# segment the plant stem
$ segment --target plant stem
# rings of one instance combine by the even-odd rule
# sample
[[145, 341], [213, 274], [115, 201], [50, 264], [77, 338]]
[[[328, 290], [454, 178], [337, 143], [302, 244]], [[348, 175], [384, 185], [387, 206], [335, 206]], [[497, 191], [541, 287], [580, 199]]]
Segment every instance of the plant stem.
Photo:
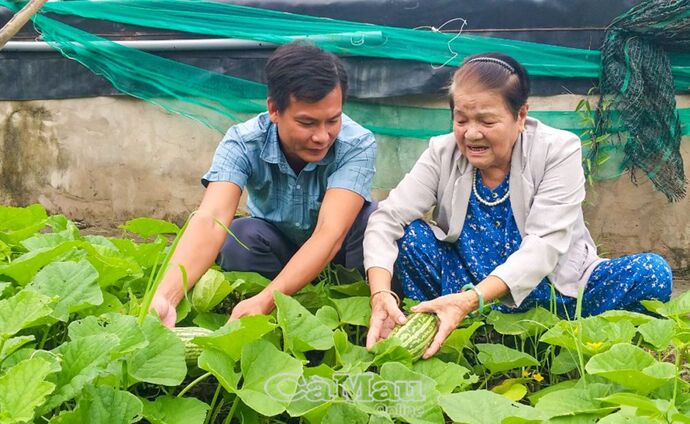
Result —
[[211, 404], [210, 403], [209, 413], [204, 421], [204, 424], [209, 424], [211, 418], [213, 414], [214, 416], [214, 411], [218, 397], [222, 388], [221, 384], [218, 384], [213, 396]]
[[192, 388], [200, 382], [212, 375], [209, 371], [191, 382], [181, 391], [180, 392], [176, 397], [180, 398]]
[[582, 350], [582, 336], [583, 330], [581, 312], [582, 314], [582, 305], [584, 290], [581, 286], [578, 291], [578, 297], [577, 297], [575, 317], [577, 325], [578, 332], [577, 337], [576, 344], [580, 369], [581, 379], [583, 380], [585, 388], [587, 388], [587, 381], [585, 372], [584, 357]]
[[239, 396], [236, 395], [228, 415], [224, 421], [224, 424], [230, 424], [231, 420], [234, 415], [234, 414], [239, 402]]
[[174, 239], [169, 250], [164, 259], [163, 262], [156, 272], [152, 280], [150, 280], [143, 298], [140, 311], [139, 312], [138, 322], [140, 326], [142, 326], [147, 315], [154, 295], [163, 277], [167, 271], [170, 261], [182, 236], [187, 228], [191, 220], [195, 213], [193, 212], [188, 218], [183, 226]]
[[225, 398], [221, 398], [221, 399], [218, 404], [209, 421], [209, 423], [215, 423], [217, 417], [225, 403]]

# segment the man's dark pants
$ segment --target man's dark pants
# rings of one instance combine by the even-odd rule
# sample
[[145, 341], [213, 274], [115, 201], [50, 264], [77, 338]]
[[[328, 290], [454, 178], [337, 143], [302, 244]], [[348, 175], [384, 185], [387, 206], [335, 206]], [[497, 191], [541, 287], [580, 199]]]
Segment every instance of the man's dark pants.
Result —
[[[248, 217], [234, 219], [229, 230], [248, 248], [239, 245], [232, 235], [228, 235], [216, 261], [224, 270], [233, 271], [249, 271], [256, 272], [270, 279], [274, 279], [294, 254], [300, 247], [287, 239], [273, 224], [260, 218]], [[366, 202], [349, 230], [340, 250], [331, 262], [350, 268], [358, 269], [364, 276], [363, 263], [363, 238], [369, 216], [377, 207], [377, 202]]]

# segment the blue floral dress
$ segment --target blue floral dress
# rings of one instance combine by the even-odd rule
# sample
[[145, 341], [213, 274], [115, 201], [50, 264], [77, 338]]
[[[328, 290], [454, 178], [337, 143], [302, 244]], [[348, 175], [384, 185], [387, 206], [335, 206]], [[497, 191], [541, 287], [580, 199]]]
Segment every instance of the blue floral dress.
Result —
[[[475, 193], [471, 194], [464, 225], [458, 241], [454, 243], [440, 242], [434, 235], [428, 224], [421, 220], [414, 221], [406, 227], [404, 236], [398, 241], [399, 255], [395, 265], [395, 273], [404, 295], [417, 300], [426, 300], [457, 292], [466, 284], [478, 284], [520, 247], [522, 239], [516, 224], [508, 197], [509, 185], [509, 175], [493, 191], [483, 184], [480, 173], [476, 172]], [[595, 315], [610, 309], [622, 309], [646, 312], [639, 300], [654, 299], [666, 301], [670, 298], [672, 283], [671, 271], [667, 262], [660, 256], [652, 253], [642, 253], [605, 261], [599, 264], [592, 273], [584, 290], [582, 316]], [[511, 308], [500, 304], [494, 307], [504, 312], [521, 312], [538, 305], [548, 308], [555, 303], [558, 312], [562, 316], [574, 316], [576, 299], [560, 294], [545, 277], [517, 308]], [[491, 206], [477, 200], [476, 193], [488, 203], [499, 203]], [[497, 202], [505, 196], [506, 201]]]

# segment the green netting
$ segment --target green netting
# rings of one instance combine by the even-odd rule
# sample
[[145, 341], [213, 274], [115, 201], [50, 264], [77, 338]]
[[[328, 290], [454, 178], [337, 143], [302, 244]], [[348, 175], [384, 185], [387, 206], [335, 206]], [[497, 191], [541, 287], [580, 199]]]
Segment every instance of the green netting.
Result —
[[[204, 34], [285, 43], [307, 35], [323, 48], [342, 54], [417, 60], [436, 64], [457, 63], [466, 55], [484, 51], [502, 51], [523, 61], [532, 76], [596, 77], [600, 52], [500, 39], [447, 34], [339, 21], [202, 1], [77, 1], [49, 3], [44, 6], [45, 11]], [[156, 104], [169, 111], [194, 119], [222, 132], [231, 125], [265, 109], [266, 87], [261, 84], [209, 71], [117, 44], [60, 22], [45, 15], [36, 15], [34, 22], [44, 39], [65, 55], [80, 62], [92, 71], [105, 77], [120, 91]], [[448, 132], [451, 125], [448, 109], [405, 106], [356, 101], [346, 103], [346, 113], [376, 133], [380, 149], [376, 186], [385, 189], [393, 187], [425, 147], [425, 138]], [[529, 111], [531, 115], [550, 125], [580, 134], [591, 130], [589, 117], [574, 111]], [[622, 149], [612, 138], [593, 153], [610, 158], [594, 175], [599, 179], [614, 179], [623, 171]], [[672, 59], [676, 87], [686, 89], [690, 84], [690, 55], [676, 54]], [[608, 131], [625, 133], [624, 122], [612, 111]], [[690, 109], [679, 110], [683, 122], [690, 122]], [[18, 4], [0, 1], [0, 5], [15, 9]], [[690, 124], [680, 127], [683, 134], [690, 134]]]
[[671, 62], [667, 49], [687, 49], [690, 45], [690, 0], [656, 0], [642, 3], [615, 20], [610, 26], [602, 49], [603, 63], [600, 85], [603, 95], [600, 100], [598, 133], [607, 132], [608, 113], [603, 109], [605, 104], [618, 111], [627, 131], [628, 140], [625, 145], [625, 166], [632, 171], [639, 169], [644, 171], [657, 189], [661, 191], [672, 201], [685, 197], [687, 183], [680, 149], [681, 133], [681, 120], [676, 108], [674, 79], [671, 74]]

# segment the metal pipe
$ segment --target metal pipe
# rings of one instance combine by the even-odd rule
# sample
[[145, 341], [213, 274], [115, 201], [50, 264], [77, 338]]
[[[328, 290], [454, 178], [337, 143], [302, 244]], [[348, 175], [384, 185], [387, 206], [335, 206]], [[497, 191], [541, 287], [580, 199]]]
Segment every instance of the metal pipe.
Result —
[[[165, 40], [131, 40], [111, 41], [123, 46], [134, 48], [144, 51], [186, 51], [209, 50], [236, 50], [259, 49], [272, 49], [278, 47], [278, 44], [249, 40], [216, 38], [218, 39], [187, 39]], [[368, 32], [324, 34], [312, 36], [301, 36], [289, 37], [295, 40], [329, 41], [349, 45], [367, 45], [382, 44], [384, 35], [379, 31]], [[27, 52], [44, 52], [55, 50], [45, 41], [9, 41], [2, 50], [4, 52], [8, 51]]]

